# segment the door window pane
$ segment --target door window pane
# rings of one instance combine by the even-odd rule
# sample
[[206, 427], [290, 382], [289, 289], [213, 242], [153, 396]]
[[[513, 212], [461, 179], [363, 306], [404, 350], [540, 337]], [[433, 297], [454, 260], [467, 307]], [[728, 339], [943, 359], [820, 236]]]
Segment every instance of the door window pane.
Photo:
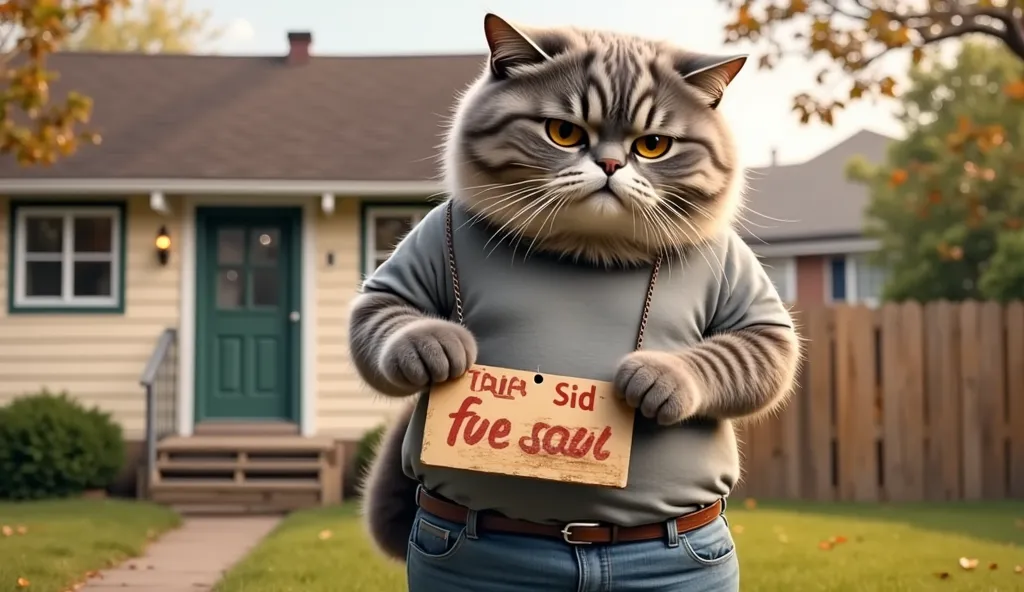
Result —
[[240, 271], [236, 269], [229, 268], [219, 270], [217, 278], [216, 295], [217, 307], [221, 309], [234, 309], [244, 307], [244, 283]]
[[109, 216], [99, 216], [93, 217], [79, 216], [74, 218], [73, 224], [74, 241], [73, 245], [75, 253], [111, 253], [113, 246], [113, 219]]
[[74, 263], [74, 295], [89, 297], [107, 297], [112, 295], [112, 262], [86, 262], [80, 261]]
[[394, 216], [382, 216], [374, 218], [375, 222], [374, 235], [374, 250], [381, 251], [391, 251], [410, 230], [413, 226], [413, 218], [409, 215], [398, 215]]
[[256, 228], [252, 232], [250, 258], [251, 264], [264, 265], [276, 265], [279, 257], [280, 239], [280, 230], [276, 228]]
[[266, 306], [276, 306], [279, 304], [281, 287], [278, 276], [278, 270], [275, 268], [256, 268], [251, 270], [252, 286], [252, 305], [257, 307]]
[[25, 281], [25, 296], [30, 297], [60, 297], [62, 292], [62, 263], [57, 261], [26, 262]]
[[63, 246], [63, 217], [41, 217], [32, 216], [26, 218], [25, 224], [26, 240], [26, 252], [31, 253], [61, 253]]
[[245, 229], [237, 228], [222, 228], [218, 230], [217, 244], [218, 262], [222, 265], [240, 265], [244, 263], [245, 236]]

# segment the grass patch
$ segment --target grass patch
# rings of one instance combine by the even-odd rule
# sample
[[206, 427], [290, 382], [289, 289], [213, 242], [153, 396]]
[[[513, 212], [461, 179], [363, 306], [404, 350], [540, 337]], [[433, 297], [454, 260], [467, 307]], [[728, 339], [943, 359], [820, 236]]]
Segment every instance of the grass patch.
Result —
[[[1024, 590], [1024, 574], [1014, 573], [1014, 565], [1024, 565], [1024, 531], [1019, 520], [1024, 519], [1024, 503], [904, 505], [804, 504], [764, 504], [750, 509], [735, 501], [727, 513], [739, 548], [743, 592], [909, 592], [1003, 590]], [[290, 516], [250, 556], [231, 571], [215, 592], [333, 592], [340, 589], [353, 592], [399, 592], [406, 591], [404, 567], [382, 560], [366, 541], [352, 503], [342, 507], [299, 512]], [[961, 557], [979, 560], [974, 570], [965, 570], [957, 563]], [[823, 545], [833, 538], [839, 542]]]
[[152, 504], [115, 500], [61, 500], [23, 503], [0, 503], [0, 592], [59, 592], [84, 579], [87, 573], [108, 567], [127, 558], [139, 555], [149, 539], [176, 526], [180, 519], [169, 509]]

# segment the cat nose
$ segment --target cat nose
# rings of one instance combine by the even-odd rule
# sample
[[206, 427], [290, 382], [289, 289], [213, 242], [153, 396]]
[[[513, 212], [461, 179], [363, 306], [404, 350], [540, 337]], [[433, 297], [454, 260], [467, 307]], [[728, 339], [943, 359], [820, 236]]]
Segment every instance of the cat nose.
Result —
[[624, 164], [619, 160], [611, 158], [601, 158], [596, 160], [597, 164], [602, 167], [607, 176], [611, 176], [619, 169], [623, 168]]

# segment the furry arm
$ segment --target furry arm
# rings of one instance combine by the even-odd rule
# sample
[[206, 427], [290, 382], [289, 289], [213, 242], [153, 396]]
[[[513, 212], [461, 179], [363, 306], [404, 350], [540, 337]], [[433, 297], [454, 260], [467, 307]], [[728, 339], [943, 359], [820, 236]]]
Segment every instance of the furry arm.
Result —
[[693, 416], [724, 419], [745, 417], [769, 412], [782, 404], [793, 388], [800, 359], [800, 344], [795, 330], [787, 326], [756, 325], [740, 330], [714, 335], [694, 346], [676, 353], [649, 351], [634, 352], [624, 358], [614, 378], [617, 389], [629, 404], [664, 425], [673, 424]]
[[356, 297], [352, 305], [349, 319], [349, 342], [351, 357], [359, 374], [372, 388], [386, 395], [402, 397], [416, 394], [431, 384], [446, 381], [462, 376], [475, 361], [477, 353], [476, 341], [466, 329], [456, 323], [426, 315], [414, 306], [396, 295], [384, 292], [365, 292]]

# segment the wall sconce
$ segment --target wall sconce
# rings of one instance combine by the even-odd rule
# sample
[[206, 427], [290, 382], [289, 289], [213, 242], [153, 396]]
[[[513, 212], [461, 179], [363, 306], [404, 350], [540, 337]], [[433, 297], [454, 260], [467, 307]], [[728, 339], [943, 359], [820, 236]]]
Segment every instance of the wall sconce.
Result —
[[170, 249], [171, 245], [171, 239], [165, 225], [161, 227], [155, 240], [155, 245], [157, 252], [157, 256], [158, 260], [162, 266], [166, 266], [169, 260]]

